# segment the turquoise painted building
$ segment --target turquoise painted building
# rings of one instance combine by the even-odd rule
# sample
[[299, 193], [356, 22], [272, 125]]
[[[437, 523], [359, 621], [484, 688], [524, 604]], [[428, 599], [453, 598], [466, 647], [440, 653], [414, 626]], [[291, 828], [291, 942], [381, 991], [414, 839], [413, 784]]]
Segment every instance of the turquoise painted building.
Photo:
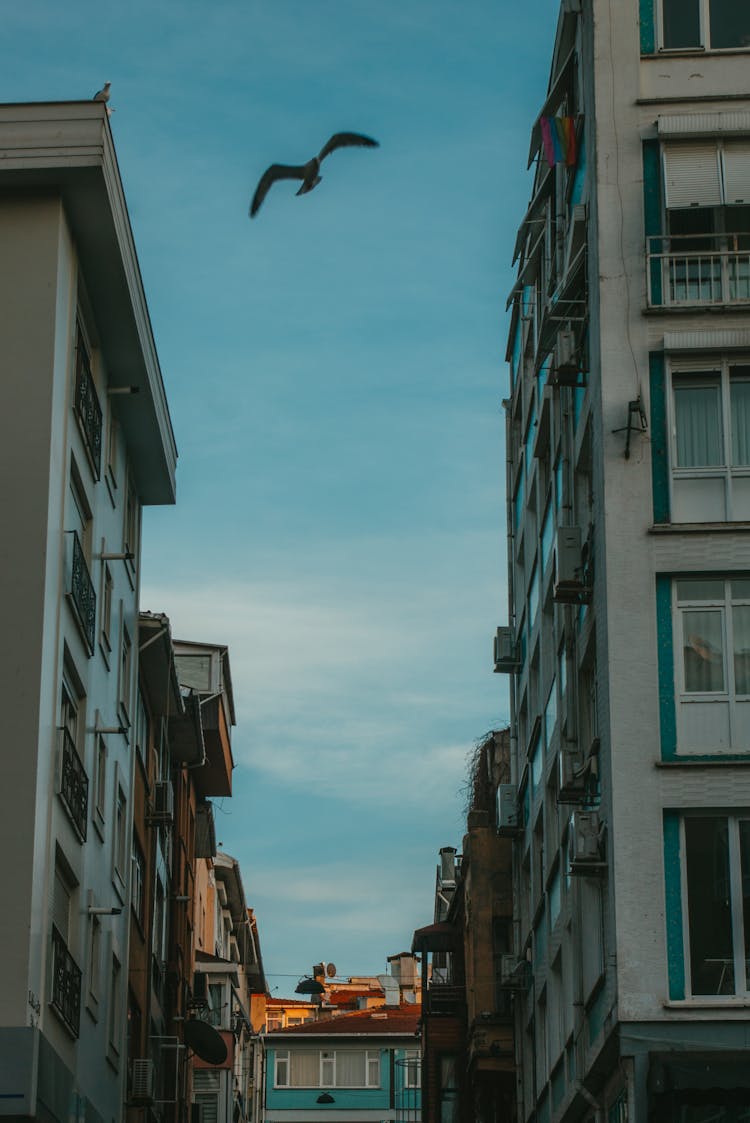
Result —
[[400, 1004], [324, 1018], [262, 1035], [258, 1052], [255, 1123], [379, 1123], [417, 1123], [421, 1118], [419, 1047], [420, 1005]]

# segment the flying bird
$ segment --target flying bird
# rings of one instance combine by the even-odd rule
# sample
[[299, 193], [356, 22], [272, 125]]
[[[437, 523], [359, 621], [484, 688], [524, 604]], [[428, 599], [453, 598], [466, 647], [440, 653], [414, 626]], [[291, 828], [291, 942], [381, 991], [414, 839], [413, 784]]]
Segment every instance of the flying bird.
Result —
[[110, 90], [111, 84], [108, 80], [102, 89], [101, 89], [93, 96], [92, 100], [97, 101], [108, 102], [110, 98]]
[[367, 136], [351, 132], [341, 132], [335, 134], [327, 141], [318, 154], [304, 164], [298, 166], [278, 164], [271, 165], [263, 174], [254, 193], [249, 212], [251, 218], [256, 215], [267, 193], [274, 182], [284, 179], [297, 179], [303, 181], [296, 194], [301, 195], [309, 192], [321, 182], [320, 167], [323, 159], [338, 148], [351, 146], [370, 147], [379, 147], [379, 142]]

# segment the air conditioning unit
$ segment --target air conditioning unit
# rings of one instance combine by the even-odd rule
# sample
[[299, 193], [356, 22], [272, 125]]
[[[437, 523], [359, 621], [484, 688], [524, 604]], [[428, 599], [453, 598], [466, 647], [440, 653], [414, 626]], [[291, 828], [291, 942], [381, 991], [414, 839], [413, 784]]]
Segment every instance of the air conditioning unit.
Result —
[[586, 791], [587, 765], [582, 762], [578, 749], [573, 751], [563, 747], [560, 751], [558, 758], [558, 788], [557, 801], [562, 804], [583, 802]]
[[528, 989], [528, 962], [524, 959], [512, 954], [505, 954], [500, 957], [500, 985], [503, 989], [520, 991]]
[[604, 845], [603, 826], [597, 811], [575, 811], [573, 815], [569, 845], [570, 870], [574, 874], [589, 874], [603, 871], [607, 867], [604, 858]]
[[210, 997], [208, 976], [206, 972], [196, 970], [193, 977], [191, 1005], [205, 1007], [209, 1005]]
[[517, 646], [514, 640], [512, 628], [508, 627], [498, 627], [494, 641], [494, 673], [517, 673], [522, 668], [518, 655]]
[[174, 796], [171, 781], [157, 781], [154, 786], [153, 800], [151, 811], [148, 817], [148, 822], [152, 825], [171, 825], [174, 818]]
[[131, 1099], [133, 1103], [144, 1104], [152, 1103], [154, 1099], [155, 1074], [154, 1063], [151, 1059], [136, 1059], [132, 1062], [131, 1085]]
[[581, 528], [576, 526], [558, 528], [557, 536], [556, 559], [556, 577], [553, 598], [556, 602], [578, 604], [589, 603], [592, 591], [586, 586], [583, 563], [581, 539]]
[[554, 347], [551, 373], [552, 381], [558, 385], [567, 386], [575, 386], [578, 382], [578, 377], [580, 368], [575, 333], [570, 330], [562, 330], [557, 332], [556, 341]]
[[496, 798], [497, 802], [497, 828], [499, 835], [510, 836], [517, 834], [521, 829], [519, 809], [518, 792], [516, 785], [504, 783], [498, 785]]

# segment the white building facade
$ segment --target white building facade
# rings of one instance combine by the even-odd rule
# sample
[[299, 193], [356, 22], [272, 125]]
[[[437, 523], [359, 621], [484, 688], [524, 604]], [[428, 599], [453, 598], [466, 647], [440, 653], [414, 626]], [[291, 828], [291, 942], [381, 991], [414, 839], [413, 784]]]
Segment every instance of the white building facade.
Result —
[[0, 1115], [65, 1120], [116, 1120], [122, 1118], [125, 1078], [133, 765], [140, 728], [137, 686], [141, 507], [173, 502], [176, 450], [109, 124], [102, 103], [0, 105], [0, 395], [0, 451], [5, 482], [0, 570], [5, 591], [2, 685], [6, 798], [0, 828], [6, 860], [0, 935], [3, 993], [0, 1005]]
[[508, 348], [512, 382], [507, 406], [510, 617], [498, 634], [495, 669], [511, 673], [514, 788], [499, 801], [499, 829], [515, 836], [516, 947], [504, 966], [504, 983], [514, 994], [519, 1067], [518, 1115], [521, 1120], [695, 1121], [747, 1119], [750, 1115], [750, 911], [747, 906], [750, 851], [750, 185], [750, 9], [718, 0], [563, 0], [548, 90], [532, 132], [533, 196], [515, 245], [519, 264]]

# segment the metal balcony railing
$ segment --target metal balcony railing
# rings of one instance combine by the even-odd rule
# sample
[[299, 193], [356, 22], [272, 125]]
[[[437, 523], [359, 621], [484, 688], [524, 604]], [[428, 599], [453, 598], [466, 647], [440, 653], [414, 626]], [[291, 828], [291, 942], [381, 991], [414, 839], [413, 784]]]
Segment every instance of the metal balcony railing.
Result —
[[102, 412], [90, 368], [88, 354], [79, 337], [76, 365], [75, 412], [79, 423], [89, 459], [96, 479], [100, 478], [102, 435]]
[[83, 548], [77, 533], [72, 531], [71, 583], [69, 593], [76, 611], [89, 650], [89, 654], [93, 654], [95, 642], [96, 608], [96, 596], [89, 572]]
[[647, 241], [647, 264], [648, 304], [652, 307], [674, 307], [705, 304], [713, 305], [750, 303], [750, 235], [692, 235], [678, 236], [651, 236]]
[[87, 835], [87, 824], [89, 780], [74, 743], [73, 739], [67, 729], [61, 729], [60, 733], [61, 741], [61, 761], [60, 794], [80, 839], [85, 842]]
[[80, 1022], [80, 1001], [82, 972], [71, 955], [64, 939], [55, 926], [52, 927], [52, 994], [51, 1003], [73, 1036], [78, 1037]]

